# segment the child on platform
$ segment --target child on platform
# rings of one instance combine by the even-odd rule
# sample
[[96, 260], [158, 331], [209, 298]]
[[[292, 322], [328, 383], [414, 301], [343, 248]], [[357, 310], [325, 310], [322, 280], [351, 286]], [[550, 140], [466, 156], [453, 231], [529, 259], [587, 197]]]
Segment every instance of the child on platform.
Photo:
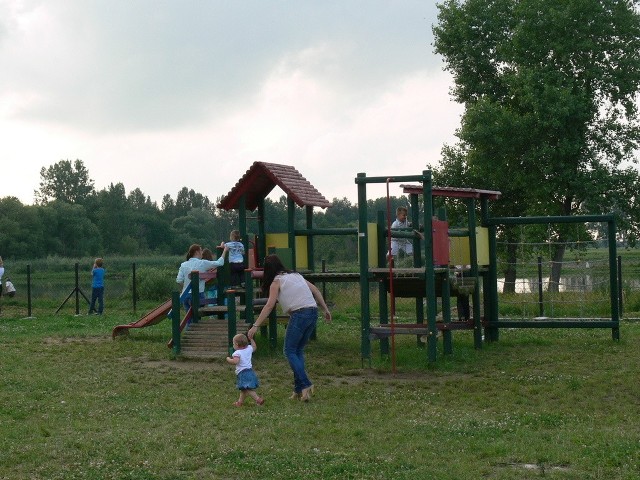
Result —
[[[391, 237], [391, 254], [394, 258], [399, 255], [400, 257], [412, 255], [413, 253], [413, 245], [410, 239], [406, 238], [397, 238]], [[391, 229], [406, 229], [410, 227], [407, 217], [408, 213], [408, 208], [401, 206], [396, 209], [396, 219], [391, 225]]]
[[230, 241], [222, 245], [227, 247], [229, 251], [230, 277], [230, 286], [240, 286], [243, 281], [243, 276], [245, 268], [244, 259], [245, 248], [241, 240], [240, 232], [237, 229], [230, 232]]
[[250, 342], [245, 334], [238, 334], [233, 337], [233, 345], [234, 351], [231, 356], [226, 358], [227, 362], [236, 366], [235, 371], [237, 380], [236, 383], [237, 387], [240, 391], [240, 395], [238, 400], [233, 405], [237, 407], [241, 407], [246, 397], [249, 396], [254, 399], [258, 406], [262, 406], [266, 401], [255, 392], [259, 385], [259, 380], [252, 367], [252, 355], [257, 349], [256, 343], [252, 338]]

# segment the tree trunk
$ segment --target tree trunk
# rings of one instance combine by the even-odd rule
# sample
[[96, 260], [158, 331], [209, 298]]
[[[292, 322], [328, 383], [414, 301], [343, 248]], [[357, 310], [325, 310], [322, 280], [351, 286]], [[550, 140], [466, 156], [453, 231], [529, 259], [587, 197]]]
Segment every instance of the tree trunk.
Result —
[[503, 288], [503, 293], [515, 293], [516, 279], [517, 271], [516, 267], [517, 255], [517, 250], [518, 246], [514, 243], [509, 243], [507, 246], [507, 265], [504, 272], [505, 276], [505, 280]]
[[560, 278], [562, 269], [562, 264], [566, 247], [565, 243], [561, 243], [554, 246], [554, 250], [552, 256], [551, 273], [550, 273], [548, 290], [549, 292], [558, 293], [559, 291]]

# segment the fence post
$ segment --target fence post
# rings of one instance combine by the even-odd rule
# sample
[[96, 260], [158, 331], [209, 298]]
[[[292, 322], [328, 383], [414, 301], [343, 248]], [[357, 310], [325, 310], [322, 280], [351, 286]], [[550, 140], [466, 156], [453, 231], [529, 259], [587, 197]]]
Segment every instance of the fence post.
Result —
[[28, 314], [28, 318], [32, 318], [32, 308], [31, 287], [31, 265], [27, 263], [27, 298]]
[[80, 293], [79, 286], [79, 263], [75, 262], [75, 297], [76, 315], [79, 315], [79, 297]]
[[539, 308], [539, 316], [544, 318], [544, 314], [543, 291], [542, 268], [542, 257], [538, 256], [538, 286]]
[[622, 317], [623, 313], [623, 297], [622, 274], [622, 261], [621, 256], [617, 256], [617, 266], [618, 283], [619, 305], [619, 316]]
[[134, 261], [132, 264], [132, 293], [133, 311], [134, 315], [136, 315], [137, 309], [137, 296], [136, 275], [136, 264]]

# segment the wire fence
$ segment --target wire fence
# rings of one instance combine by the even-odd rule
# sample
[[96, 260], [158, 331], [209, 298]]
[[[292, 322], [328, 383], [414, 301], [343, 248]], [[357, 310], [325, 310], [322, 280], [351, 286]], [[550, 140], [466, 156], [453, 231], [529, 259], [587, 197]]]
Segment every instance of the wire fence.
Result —
[[[15, 295], [10, 297], [5, 293], [0, 299], [0, 315], [5, 318], [42, 317], [52, 315], [88, 315], [92, 290], [91, 285], [92, 280], [91, 269], [84, 264], [70, 262], [66, 264], [57, 264], [53, 267], [45, 264], [39, 265], [22, 265], [3, 277], [2, 282], [11, 281], [16, 289]], [[138, 318], [161, 303], [171, 298], [172, 292], [180, 288], [175, 282], [179, 261], [173, 259], [160, 268], [157, 261], [153, 263], [139, 262], [111, 262], [106, 271], [104, 293], [104, 314]], [[348, 283], [332, 282], [317, 283], [332, 308], [341, 311], [354, 311], [360, 308], [360, 288], [357, 281]]]
[[[3, 283], [10, 278], [16, 289], [15, 296], [10, 297], [5, 293], [0, 299], [0, 315], [5, 318], [43, 317], [51, 315], [88, 315], [91, 296], [91, 270], [76, 263], [69, 263], [62, 268], [58, 266], [54, 269], [29, 265], [3, 277]], [[119, 262], [107, 269], [104, 294], [105, 315], [115, 314], [134, 319], [171, 298], [171, 293], [178, 288], [175, 278], [179, 262], [173, 261], [162, 267], [141, 262]], [[360, 319], [360, 286], [358, 281], [348, 282], [328, 281], [316, 282], [331, 309], [349, 318]], [[622, 307], [622, 293], [631, 300], [640, 289], [637, 280], [625, 279], [620, 285], [620, 307]], [[372, 282], [369, 293], [372, 318], [378, 315], [378, 286]], [[414, 299], [398, 299], [400, 311], [411, 311], [416, 309]], [[631, 311], [638, 308], [635, 301], [631, 301]]]
[[[76, 263], [67, 268], [53, 272], [48, 269], [35, 268], [31, 265], [26, 265], [26, 271], [19, 271], [3, 277], [3, 283], [10, 278], [16, 290], [14, 297], [3, 294], [0, 304], [1, 311], [4, 317], [35, 317], [56, 314], [69, 314], [80, 315], [88, 313], [92, 290], [91, 286], [92, 278], [90, 269], [83, 269]], [[105, 280], [105, 313], [110, 312], [135, 316], [139, 307], [145, 305], [145, 301], [140, 305], [140, 297], [136, 292], [136, 264], [132, 263], [128, 268], [109, 268]]]

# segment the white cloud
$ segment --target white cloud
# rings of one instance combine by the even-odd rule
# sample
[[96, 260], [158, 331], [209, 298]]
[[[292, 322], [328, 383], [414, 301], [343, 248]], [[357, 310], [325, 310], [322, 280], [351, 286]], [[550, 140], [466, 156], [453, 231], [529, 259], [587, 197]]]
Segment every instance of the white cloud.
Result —
[[39, 169], [63, 159], [82, 159], [99, 189], [123, 181], [128, 192], [137, 187], [158, 202], [166, 192], [174, 196], [184, 185], [214, 198], [227, 193], [255, 160], [294, 165], [327, 197], [356, 198], [355, 175], [417, 174], [437, 159], [443, 142], [451, 142], [461, 109], [448, 98], [449, 77], [440, 70], [440, 60], [431, 53], [431, 24], [435, 19], [435, 5], [417, 1], [326, 2], [198, 1], [191, 2], [139, 0], [116, 2], [104, 0], [0, 0], [0, 136], [0, 157], [5, 168], [2, 196], [13, 195], [30, 204], [39, 182]]

